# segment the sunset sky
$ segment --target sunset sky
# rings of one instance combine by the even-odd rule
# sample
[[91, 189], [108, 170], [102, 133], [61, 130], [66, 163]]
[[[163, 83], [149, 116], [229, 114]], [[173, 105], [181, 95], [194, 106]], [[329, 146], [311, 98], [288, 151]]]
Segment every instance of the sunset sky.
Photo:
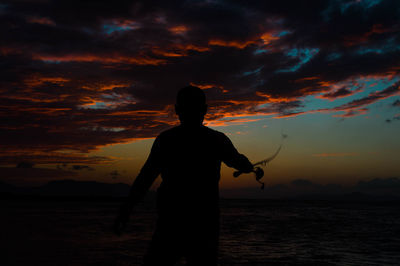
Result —
[[[362, 180], [378, 178], [400, 177], [400, 29], [400, 4], [399, 0], [231, 1], [208, 0], [204, 1], [58, 1], [0, 1], [0, 151], [0, 181], [21, 185], [41, 184], [53, 180], [68, 179], [131, 183], [144, 163], [155, 136], [178, 123], [174, 110], [176, 91], [189, 84], [203, 88], [210, 106], [205, 124], [228, 135], [239, 151], [255, 162], [272, 155], [282, 142], [282, 133], [287, 135], [280, 153], [265, 169], [265, 185], [283, 184], [299, 179], [306, 179], [316, 183], [350, 185]], [[222, 169], [221, 188], [259, 187], [251, 174], [237, 179], [232, 178], [233, 169]]]

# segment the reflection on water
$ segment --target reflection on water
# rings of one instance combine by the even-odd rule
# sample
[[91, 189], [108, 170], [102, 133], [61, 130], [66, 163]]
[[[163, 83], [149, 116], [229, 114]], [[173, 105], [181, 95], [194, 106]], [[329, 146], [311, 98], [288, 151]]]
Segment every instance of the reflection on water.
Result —
[[[397, 265], [400, 260], [400, 209], [397, 203], [308, 202], [256, 200], [223, 200], [221, 204], [222, 218], [222, 229], [220, 241], [220, 265]], [[136, 211], [132, 218], [126, 234], [120, 237], [114, 236], [110, 230], [119, 203], [110, 202], [53, 202], [1, 201], [2, 209], [4, 215], [1, 219], [1, 249], [4, 255], [0, 259], [0, 265], [140, 265], [154, 228], [156, 218], [152, 204], [142, 204]]]

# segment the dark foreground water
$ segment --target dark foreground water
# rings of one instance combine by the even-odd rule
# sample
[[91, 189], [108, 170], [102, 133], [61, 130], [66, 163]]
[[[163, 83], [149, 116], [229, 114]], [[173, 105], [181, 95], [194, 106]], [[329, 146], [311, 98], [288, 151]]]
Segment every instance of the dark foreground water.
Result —
[[[222, 229], [220, 247], [220, 265], [400, 265], [400, 209], [398, 203], [368, 203], [301, 201], [237, 200], [223, 200], [221, 204], [222, 214]], [[113, 235], [110, 229], [119, 203], [111, 202], [63, 202], [19, 201], [1, 200], [0, 204], [2, 214], [0, 224], [1, 250], [0, 265], [140, 265], [154, 228], [155, 218], [153, 204], [147, 203], [140, 206], [132, 218], [126, 234], [119, 237]]]

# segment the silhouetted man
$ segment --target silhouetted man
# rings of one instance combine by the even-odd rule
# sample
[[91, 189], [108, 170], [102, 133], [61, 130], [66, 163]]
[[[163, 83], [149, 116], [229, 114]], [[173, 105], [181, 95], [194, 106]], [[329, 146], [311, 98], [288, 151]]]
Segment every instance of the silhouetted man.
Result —
[[224, 134], [209, 128], [203, 125], [203, 120], [207, 110], [205, 95], [203, 91], [196, 87], [190, 86], [182, 89], [178, 92], [175, 109], [181, 123], [180, 125], [161, 133], [155, 140], [147, 160], [133, 184], [130, 192], [129, 201], [122, 206], [120, 213], [116, 220], [115, 227], [117, 233], [125, 226], [133, 206], [142, 199], [158, 175], [161, 174], [162, 180], [157, 192], [157, 206], [158, 218], [156, 228], [149, 248], [144, 260], [144, 265], [154, 265], [161, 266], [174, 265], [181, 257], [185, 257], [188, 265], [199, 265], [206, 266], [217, 265], [217, 258], [219, 231], [219, 183], [221, 162], [242, 172], [247, 173], [253, 171], [253, 166], [246, 157], [238, 152], [229, 139]]

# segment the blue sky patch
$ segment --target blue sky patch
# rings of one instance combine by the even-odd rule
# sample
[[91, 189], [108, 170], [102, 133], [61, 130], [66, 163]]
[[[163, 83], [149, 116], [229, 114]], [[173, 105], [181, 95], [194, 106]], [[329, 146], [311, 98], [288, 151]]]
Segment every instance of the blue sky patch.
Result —
[[297, 57], [300, 61], [295, 65], [289, 68], [277, 70], [276, 73], [283, 72], [292, 72], [296, 71], [302, 66], [307, 63], [319, 52], [319, 48], [306, 48], [302, 49], [294, 48], [295, 49], [291, 49], [285, 54], [289, 57]]

